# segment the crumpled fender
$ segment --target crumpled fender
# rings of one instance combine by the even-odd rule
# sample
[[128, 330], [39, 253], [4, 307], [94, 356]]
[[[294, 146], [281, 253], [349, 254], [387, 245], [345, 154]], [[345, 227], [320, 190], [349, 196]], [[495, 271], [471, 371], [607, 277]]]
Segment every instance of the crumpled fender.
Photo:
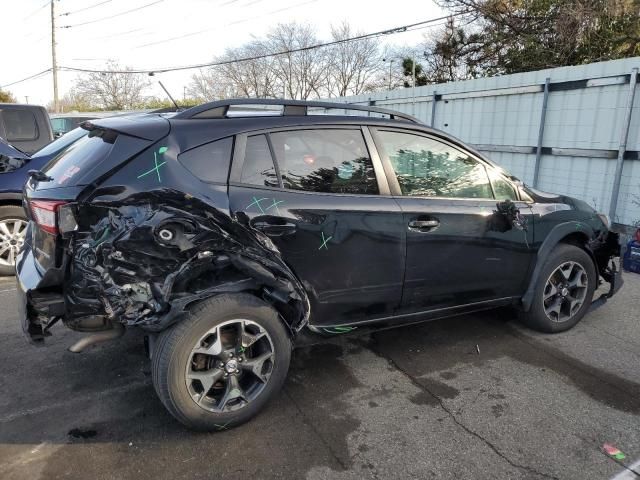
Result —
[[[584, 240], [584, 245], [585, 249], [594, 262], [597, 278], [601, 275], [611, 256], [619, 255], [619, 250], [602, 249], [602, 245], [608, 245], [613, 237], [606, 231], [598, 233], [594, 231], [592, 227], [586, 223], [577, 221], [572, 221], [559, 224], [554, 227], [545, 238], [537, 253], [535, 268], [531, 274], [527, 290], [521, 299], [523, 311], [528, 311], [531, 307], [533, 300], [535, 288], [541, 271], [546, 260], [552, 251], [562, 240], [570, 235], [578, 233]], [[603, 266], [602, 258], [606, 259]], [[614, 233], [613, 236], [618, 237]]]
[[298, 332], [309, 320], [309, 302], [302, 284], [283, 260], [278, 250], [266, 235], [222, 211], [218, 210], [195, 198], [172, 189], [136, 194], [117, 202], [95, 201], [73, 205], [78, 220], [78, 230], [69, 233], [70, 281], [65, 290], [65, 300], [69, 309], [65, 322], [72, 324], [77, 318], [93, 315], [105, 315], [111, 320], [142, 327], [151, 331], [159, 331], [178, 321], [192, 303], [225, 292], [251, 291], [273, 304], [292, 332]]

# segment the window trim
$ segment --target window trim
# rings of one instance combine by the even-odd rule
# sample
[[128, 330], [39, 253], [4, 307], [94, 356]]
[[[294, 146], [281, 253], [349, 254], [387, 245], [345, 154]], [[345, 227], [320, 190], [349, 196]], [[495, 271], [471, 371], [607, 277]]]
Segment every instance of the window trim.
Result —
[[[256, 130], [236, 135], [234, 154], [230, 170], [229, 185], [234, 186], [283, 191], [294, 193], [325, 195], [332, 195], [368, 198], [391, 195], [387, 177], [384, 171], [379, 153], [371, 137], [367, 127], [359, 125], [300, 125], [296, 126], [288, 126]], [[279, 166], [273, 148], [270, 136], [271, 133], [285, 132], [297, 130], [352, 130], [360, 132], [372, 162], [379, 191], [379, 194], [349, 193], [319, 192], [284, 188]], [[245, 159], [247, 137], [263, 134], [266, 136], [280, 187], [272, 187], [261, 185], [246, 184], [241, 182], [241, 174]]]
[[[512, 189], [517, 199], [511, 201], [521, 201], [521, 197], [520, 190], [500, 172], [494, 168], [490, 170], [487, 168], [488, 175], [490, 184], [495, 198], [498, 202], [503, 200], [498, 199], [494, 185], [494, 179], [500, 179], [506, 182]], [[492, 174], [495, 176], [492, 178]]]
[[[494, 203], [498, 201], [495, 197], [495, 193], [491, 179], [490, 172], [493, 172], [511, 185], [514, 189], [518, 197], [517, 201], [522, 201], [519, 190], [511, 181], [484, 159], [461, 146], [445, 138], [422, 131], [410, 129], [406, 129], [394, 127], [386, 127], [371, 126], [367, 127], [370, 132], [383, 165], [391, 191], [391, 196], [399, 198], [411, 198], [428, 199], [452, 201], [488, 201]], [[379, 131], [387, 131], [397, 133], [402, 133], [426, 138], [430, 140], [442, 143], [459, 151], [477, 161], [484, 167], [488, 182], [494, 198], [453, 197], [433, 196], [422, 196], [418, 195], [410, 196], [402, 194], [398, 180], [389, 157], [381, 146], [382, 140], [379, 135]]]

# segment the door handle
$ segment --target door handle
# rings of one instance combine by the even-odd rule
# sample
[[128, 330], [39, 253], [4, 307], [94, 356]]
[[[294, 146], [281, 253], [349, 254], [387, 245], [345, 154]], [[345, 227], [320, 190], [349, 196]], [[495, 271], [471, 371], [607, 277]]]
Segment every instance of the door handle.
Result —
[[409, 229], [414, 231], [425, 232], [429, 231], [439, 226], [440, 222], [437, 220], [432, 219], [430, 220], [413, 220], [408, 223]]
[[289, 222], [277, 223], [273, 223], [266, 221], [257, 221], [253, 223], [253, 227], [261, 231], [267, 235], [271, 236], [278, 237], [295, 233], [297, 228], [295, 224]]

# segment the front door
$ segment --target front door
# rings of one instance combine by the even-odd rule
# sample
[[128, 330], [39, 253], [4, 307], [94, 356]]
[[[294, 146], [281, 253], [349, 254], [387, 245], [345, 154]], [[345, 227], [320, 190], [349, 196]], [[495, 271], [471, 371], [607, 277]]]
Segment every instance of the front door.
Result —
[[289, 129], [237, 137], [229, 190], [231, 211], [238, 215], [246, 215], [249, 224], [269, 236], [306, 289], [311, 303], [311, 325], [322, 327], [354, 323], [392, 315], [400, 306], [404, 268], [404, 249], [405, 243], [402, 212], [396, 201], [388, 195], [381, 195], [388, 187], [379, 159], [372, 160], [360, 127], [323, 128]]
[[497, 204], [508, 199], [526, 216], [530, 216], [527, 204], [518, 201], [515, 188], [491, 166], [458, 147], [435, 137], [406, 131], [378, 129], [372, 132], [390, 178], [390, 186], [403, 212], [403, 226], [406, 232], [407, 246], [405, 283], [400, 312], [407, 313], [466, 305], [522, 295], [532, 257], [530, 246], [533, 236], [532, 225], [525, 226], [521, 220], [500, 211]]

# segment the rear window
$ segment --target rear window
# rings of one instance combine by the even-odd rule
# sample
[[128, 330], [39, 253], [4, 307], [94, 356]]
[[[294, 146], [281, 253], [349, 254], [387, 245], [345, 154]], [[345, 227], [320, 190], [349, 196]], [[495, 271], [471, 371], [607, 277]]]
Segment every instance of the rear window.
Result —
[[226, 183], [228, 175], [233, 141], [231, 136], [223, 139], [200, 146], [178, 155], [178, 161], [196, 177], [202, 181], [206, 182], [221, 183]]
[[61, 137], [48, 144], [33, 155], [34, 157], [38, 157], [42, 156], [55, 154], [63, 150], [83, 136], [87, 135], [88, 131], [81, 128], [77, 128], [65, 134]]
[[25, 110], [3, 110], [2, 115], [3, 121], [5, 126], [7, 141], [21, 141], [36, 140], [38, 137], [38, 129], [35, 116], [31, 111]]
[[76, 141], [45, 165], [43, 172], [52, 177], [53, 181], [47, 186], [66, 186], [70, 184], [75, 184], [70, 180], [74, 177], [78, 177], [88, 169], [94, 166], [105, 159], [109, 154], [113, 146], [115, 140], [115, 136], [111, 134], [107, 134], [101, 130], [94, 130], [84, 137]]

